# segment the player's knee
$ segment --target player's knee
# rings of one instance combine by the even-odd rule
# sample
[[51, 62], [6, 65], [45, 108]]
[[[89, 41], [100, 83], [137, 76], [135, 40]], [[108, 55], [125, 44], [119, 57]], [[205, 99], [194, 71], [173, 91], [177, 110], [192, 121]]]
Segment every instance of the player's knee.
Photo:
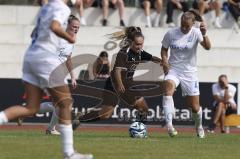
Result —
[[173, 83], [169, 81], [166, 81], [165, 83], [165, 87], [166, 95], [168, 96], [172, 96], [174, 92], [175, 87]]
[[68, 98], [64, 98], [60, 100], [58, 102], [57, 101], [55, 105], [57, 105], [55, 106], [60, 108], [58, 109], [71, 109], [73, 104], [73, 99], [70, 97], [66, 97]]
[[36, 114], [39, 110], [39, 108], [35, 107], [26, 106], [27, 110], [28, 110], [26, 115], [28, 116], [32, 116]]
[[112, 110], [109, 110], [105, 113], [100, 116], [101, 119], [108, 119], [112, 116], [114, 109], [110, 109]]
[[222, 109], [223, 107], [224, 109], [225, 105], [223, 102], [219, 102], [218, 107]]

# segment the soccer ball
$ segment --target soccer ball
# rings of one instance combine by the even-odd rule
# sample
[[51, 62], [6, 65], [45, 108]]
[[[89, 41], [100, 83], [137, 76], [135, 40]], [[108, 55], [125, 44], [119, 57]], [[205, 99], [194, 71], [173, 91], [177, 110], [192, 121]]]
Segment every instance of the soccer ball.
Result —
[[135, 138], [147, 138], [147, 129], [145, 125], [143, 123], [139, 122], [135, 122], [131, 124], [129, 128], [129, 133], [130, 137]]

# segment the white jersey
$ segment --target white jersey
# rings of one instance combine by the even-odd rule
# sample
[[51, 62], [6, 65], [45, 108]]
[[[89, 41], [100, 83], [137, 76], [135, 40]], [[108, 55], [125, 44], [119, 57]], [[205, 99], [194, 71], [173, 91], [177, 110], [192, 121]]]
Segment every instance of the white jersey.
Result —
[[[216, 95], [222, 98], [224, 97], [225, 89], [221, 88], [219, 84], [217, 83], [216, 83], [212, 85], [212, 94], [215, 95]], [[236, 92], [236, 87], [231, 84], [228, 84], [228, 92], [231, 97], [228, 101], [229, 102], [235, 104], [237, 103], [234, 101], [234, 97]], [[214, 101], [214, 105], [218, 102]]]
[[199, 42], [203, 41], [203, 37], [201, 33], [199, 28], [192, 27], [192, 29], [186, 34], [182, 33], [180, 29], [180, 27], [169, 30], [167, 33], [166, 33], [162, 42], [163, 47], [165, 48], [169, 48], [170, 46], [170, 52], [169, 63], [172, 69], [176, 70], [178, 72], [184, 72], [186, 73], [197, 72], [197, 60], [196, 56], [197, 48]]
[[61, 39], [60, 44], [61, 45], [58, 51], [57, 52], [59, 57], [62, 62], [65, 62], [69, 56], [71, 56], [72, 53], [74, 48], [74, 45], [63, 39]]
[[[26, 56], [36, 55], [39, 57], [51, 56], [51, 54], [55, 55], [56, 56], [61, 44], [60, 43], [61, 38], [56, 35], [50, 28], [51, 22], [54, 20], [58, 21], [61, 25], [62, 27], [66, 27], [67, 23], [67, 20], [71, 12], [69, 8], [63, 1], [64, 0], [51, 0], [48, 4], [42, 7], [37, 17], [37, 22], [36, 26], [35, 31], [32, 37], [32, 43], [28, 50], [27, 51]], [[46, 55], [46, 53], [48, 54], [50, 55]]]

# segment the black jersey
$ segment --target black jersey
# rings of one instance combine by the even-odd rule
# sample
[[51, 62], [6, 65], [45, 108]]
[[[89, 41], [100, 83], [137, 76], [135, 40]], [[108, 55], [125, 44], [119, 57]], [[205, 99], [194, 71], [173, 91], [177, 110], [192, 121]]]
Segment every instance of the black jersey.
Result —
[[132, 80], [134, 73], [138, 64], [141, 63], [152, 60], [152, 55], [143, 50], [139, 53], [132, 52], [134, 51], [130, 49], [126, 50], [120, 50], [118, 54], [117, 55], [115, 62], [114, 67], [111, 73], [112, 78], [114, 78], [113, 74], [116, 68], [121, 68], [122, 70], [121, 74], [122, 76], [122, 80], [123, 82], [128, 79]]

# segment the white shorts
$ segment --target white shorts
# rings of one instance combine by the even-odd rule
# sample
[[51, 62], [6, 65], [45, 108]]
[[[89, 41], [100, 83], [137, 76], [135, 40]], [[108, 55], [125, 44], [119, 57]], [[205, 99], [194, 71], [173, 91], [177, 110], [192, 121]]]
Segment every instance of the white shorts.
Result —
[[196, 96], [200, 95], [199, 86], [198, 78], [197, 77], [197, 73], [190, 73], [178, 72], [172, 69], [171, 69], [165, 77], [164, 80], [170, 80], [174, 81], [176, 87], [180, 84], [182, 92], [182, 96]]
[[38, 58], [33, 56], [33, 58], [28, 57], [24, 59], [23, 67], [22, 72], [23, 70], [23, 75], [22, 80], [29, 83], [39, 87], [43, 89], [46, 88], [52, 88], [65, 85], [68, 83], [65, 79], [68, 73], [69, 73], [65, 64], [60, 61], [56, 56], [56, 58], [50, 57], [52, 58]]

